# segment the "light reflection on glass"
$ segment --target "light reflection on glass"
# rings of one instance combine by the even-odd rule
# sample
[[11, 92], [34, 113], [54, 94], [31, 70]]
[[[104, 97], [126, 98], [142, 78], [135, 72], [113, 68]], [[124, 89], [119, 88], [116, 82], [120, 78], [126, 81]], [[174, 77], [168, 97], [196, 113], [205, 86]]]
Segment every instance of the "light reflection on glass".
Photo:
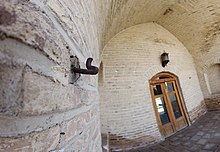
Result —
[[155, 99], [159, 115], [160, 115], [160, 120], [161, 118], [162, 125], [166, 124], [170, 122], [167, 112], [165, 104], [163, 97], [160, 97]]
[[181, 114], [177, 99], [175, 94], [170, 94], [170, 99], [174, 114], [176, 119], [182, 116], [182, 114]]
[[161, 95], [162, 94], [162, 90], [161, 85], [155, 85], [153, 86], [154, 94], [155, 95]]

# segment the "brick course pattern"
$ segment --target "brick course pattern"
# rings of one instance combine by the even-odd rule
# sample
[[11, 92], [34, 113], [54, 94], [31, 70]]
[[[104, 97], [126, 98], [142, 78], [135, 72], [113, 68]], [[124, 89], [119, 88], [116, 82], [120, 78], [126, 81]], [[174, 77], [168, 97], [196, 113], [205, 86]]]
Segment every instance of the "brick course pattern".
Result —
[[[75, 84], [69, 84], [70, 74], [70, 55], [77, 55], [82, 68], [85, 67], [86, 58], [91, 57], [95, 58], [93, 64], [97, 66], [99, 59], [98, 43], [97, 39], [92, 39], [98, 34], [91, 30], [89, 38], [85, 40], [84, 34], [79, 28], [76, 32], [81, 33], [80, 38], [73, 33], [69, 33], [64, 30], [66, 20], [59, 23], [60, 8], [56, 7], [59, 2], [54, 3], [37, 0], [26, 1], [14, 0], [0, 1], [0, 86], [0, 151], [6, 151], [10, 152], [15, 151], [34, 151], [38, 152], [53, 151], [80, 151], [97, 152], [101, 151], [101, 142], [99, 109], [97, 83], [97, 76], [81, 76]], [[68, 2], [64, 7], [73, 7]], [[75, 27], [81, 26], [80, 22], [77, 22], [78, 26], [71, 23]], [[64, 9], [60, 12], [66, 12]], [[81, 4], [77, 4], [79, 8]]]
[[220, 76], [220, 71], [219, 73], [220, 69], [220, 63], [218, 64], [211, 65], [207, 70], [208, 78], [208, 80], [210, 88], [210, 93], [212, 94], [216, 94], [220, 93], [220, 78], [219, 80]]
[[207, 112], [207, 108], [206, 105], [204, 101], [203, 101], [200, 103], [201, 104], [191, 110], [190, 112], [189, 110], [189, 118], [192, 124], [194, 122], [199, 118], [201, 118], [199, 117], [203, 115]]
[[45, 131], [40, 132], [40, 133], [35, 132], [25, 136], [13, 138], [0, 138], [0, 151], [3, 152], [7, 151], [10, 152], [19, 152], [23, 151], [25, 152], [34, 151], [39, 152], [46, 151], [50, 151], [54, 150], [58, 147], [59, 143], [59, 138], [60, 128], [59, 126], [55, 126]]
[[205, 99], [205, 103], [208, 110], [220, 110], [220, 94], [216, 94], [211, 96], [210, 97]]
[[[113, 92], [121, 95], [113, 97], [117, 99], [111, 102], [115, 103], [114, 110], [120, 115], [112, 115], [112, 119], [117, 120], [110, 128], [123, 124], [119, 131], [112, 134], [117, 135], [127, 129], [126, 125], [133, 126], [132, 124], [141, 125], [151, 119], [143, 128], [128, 128], [136, 132], [136, 134], [128, 132], [122, 135], [137, 138], [146, 134], [155, 134], [152, 139], [156, 141], [161, 139], [155, 122], [155, 118], [152, 111], [147, 111], [147, 107], [152, 110], [151, 102], [144, 99], [151, 99], [147, 82], [154, 74], [162, 71], [159, 61], [159, 56], [164, 48], [171, 51], [171, 61], [165, 70], [173, 72], [179, 76], [185, 102], [188, 111], [194, 120], [193, 110], [202, 111], [201, 101], [205, 98], [209, 98], [213, 93], [218, 92], [213, 85], [218, 74], [214, 71], [214, 78], [209, 74], [210, 67], [220, 63], [219, 38], [219, 27], [220, 1], [214, 0], [205, 1], [191, 0], [178, 1], [150, 0], [122, 0], [118, 1], [108, 0], [82, 0], [78, 1], [72, 0], [8, 0], [0, 2], [0, 93], [0, 136], [10, 141], [18, 141], [7, 138], [24, 137], [33, 132], [37, 134], [59, 124], [62, 133], [59, 137], [59, 142], [57, 149], [61, 151], [70, 151], [74, 144], [77, 150], [101, 152], [101, 138], [100, 133], [98, 81], [96, 76], [81, 76], [75, 85], [69, 85], [70, 55], [75, 55], [79, 58], [80, 66], [85, 69], [85, 59], [93, 56], [96, 67], [100, 62], [102, 51], [108, 49], [109, 43], [115, 43], [111, 47], [112, 51], [108, 55], [112, 61], [108, 66], [104, 65], [102, 78], [107, 79], [103, 83], [107, 81], [109, 92], [101, 91], [101, 100], [110, 101], [102, 93], [111, 96]], [[158, 32], [153, 36], [144, 40], [138, 36], [144, 31], [133, 32], [134, 38], [129, 34], [123, 34], [125, 42], [131, 44], [126, 47], [120, 43], [112, 41], [108, 43], [118, 33], [130, 27], [143, 23], [153, 22], [161, 25], [176, 37], [174, 41], [166, 32], [159, 37], [157, 36]], [[73, 132], [70, 140], [66, 141], [63, 134], [67, 127], [75, 118], [87, 123], [83, 128], [77, 127], [80, 131], [75, 137]], [[96, 111], [88, 122], [79, 117], [92, 110]], [[119, 55], [121, 60], [128, 57], [128, 62], [118, 64]], [[100, 114], [105, 117], [110, 113], [108, 109]], [[127, 95], [132, 92], [136, 94], [127, 100]], [[136, 121], [129, 122], [129, 117], [134, 117]], [[184, 44], [185, 48], [177, 42], [176, 38]], [[111, 123], [106, 120], [102, 118], [103, 124]], [[120, 71], [114, 67], [124, 68], [124, 71]], [[140, 113], [139, 104], [144, 108]], [[129, 84], [125, 89], [120, 87]], [[117, 50], [121, 46], [121, 53]], [[196, 72], [192, 62], [195, 63]], [[203, 91], [202, 96], [199, 85]], [[100, 84], [100, 90], [104, 89]], [[160, 39], [162, 35], [166, 38]], [[127, 102], [125, 107], [123, 102]], [[151, 132], [146, 132], [151, 128]], [[133, 103], [129, 100], [136, 101]], [[135, 72], [131, 71], [135, 68]], [[116, 101], [123, 101], [122, 103]], [[197, 74], [199, 79], [198, 83]]]
[[[152, 143], [163, 139], [162, 138], [158, 129], [151, 98], [148, 80], [156, 74], [160, 72], [171, 72], [178, 76], [183, 95], [186, 108], [190, 115], [194, 115], [192, 111], [203, 103], [203, 97], [194, 65], [192, 57], [184, 46], [170, 33], [158, 24], [152, 23], [148, 23], [135, 26], [123, 31], [114, 37], [106, 46], [102, 55], [103, 61], [102, 59], [103, 68], [102, 81], [100, 81], [100, 93], [101, 113], [102, 133], [106, 133], [109, 132], [117, 137], [121, 137], [118, 142], [125, 140], [131, 141], [145, 136], [145, 142], [140, 144]], [[161, 65], [160, 56], [163, 52], [165, 51], [169, 53], [170, 61], [165, 69]]]

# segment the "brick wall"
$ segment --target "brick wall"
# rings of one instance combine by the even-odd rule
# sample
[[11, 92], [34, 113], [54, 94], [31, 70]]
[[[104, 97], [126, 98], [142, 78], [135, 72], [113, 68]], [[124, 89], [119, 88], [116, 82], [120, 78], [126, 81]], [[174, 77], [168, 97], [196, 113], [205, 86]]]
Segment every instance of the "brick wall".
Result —
[[[101, 113], [102, 133], [110, 132], [112, 134], [119, 137], [124, 140], [132, 140], [145, 137], [145, 142], [140, 144], [152, 143], [162, 139], [158, 129], [151, 98], [148, 81], [151, 77], [160, 72], [165, 71], [170, 72], [178, 76], [183, 95], [186, 108], [189, 113], [202, 104], [203, 98], [192, 57], [184, 46], [170, 33], [158, 24], [152, 23], [148, 23], [146, 24], [136, 25], [121, 32], [114, 37], [105, 47], [102, 57], [103, 70], [102, 71], [102, 80], [99, 86], [100, 93]], [[160, 56], [164, 51], [168, 52], [170, 60], [167, 67], [163, 68], [160, 62]]]
[[[70, 74], [70, 55], [76, 55], [79, 59], [81, 67], [85, 69], [85, 61], [89, 56], [94, 58], [94, 65], [98, 66], [99, 60], [99, 47], [98, 40], [93, 38], [99, 33], [95, 29], [85, 33], [82, 32], [85, 28], [80, 21], [71, 20], [70, 16], [75, 12], [67, 12], [72, 5], [66, 2], [74, 2], [72, 1], [63, 1], [59, 8], [59, 1], [49, 1], [33, 0], [29, 1], [11, 0], [0, 2], [0, 105], [0, 151], [18, 151], [34, 151], [38, 152], [53, 151], [81, 151], [96, 152], [101, 151], [100, 120], [97, 85], [98, 83], [97, 76], [81, 76], [75, 84], [69, 84]], [[87, 16], [81, 16], [80, 20], [84, 20], [90, 22], [93, 18]], [[74, 6], [81, 9], [80, 3]], [[66, 19], [62, 12], [67, 14]]]
[[[220, 38], [219, 34], [216, 34], [216, 38], [213, 43], [213, 44], [208, 50], [201, 52], [197, 53], [194, 57], [198, 75], [200, 81], [200, 85], [202, 89], [204, 97], [207, 98], [208, 98], [213, 94], [217, 93], [219, 89], [218, 87], [216, 88], [215, 86], [218, 86], [219, 79], [219, 75], [218, 66], [220, 62], [220, 56], [219, 58], [220, 53], [219, 48], [220, 44], [219, 42]], [[215, 68], [212, 67], [216, 64]]]
[[208, 75], [209, 84], [210, 84], [211, 93], [214, 94], [220, 93], [220, 63], [218, 64], [213, 65], [207, 69]]
[[[99, 54], [108, 41], [119, 32], [134, 25], [155, 21], [173, 33], [188, 49], [193, 56], [204, 97], [210, 96], [204, 75], [208, 75], [207, 68], [219, 62], [219, 14], [220, 2], [215, 0], [205, 1], [186, 1], [182, 2], [160, 0], [156, 1], [137, 1], [131, 0], [119, 1], [83, 0], [79, 1], [71, 0], [8, 0], [0, 2], [0, 79], [1, 85], [0, 108], [2, 124], [6, 124], [1, 129], [0, 135], [5, 144], [18, 141], [14, 137], [34, 139], [38, 133], [50, 132], [50, 127], [63, 133], [59, 136], [58, 145], [54, 146], [57, 141], [51, 142], [52, 146], [47, 145], [48, 150], [55, 149], [64, 149], [71, 150], [71, 145], [75, 145], [76, 150], [89, 148], [100, 147], [98, 93], [96, 76], [82, 76], [75, 85], [69, 85], [69, 55], [76, 55], [79, 59], [81, 67], [85, 67], [85, 59], [93, 56], [95, 66], [100, 63]], [[113, 58], [111, 66], [103, 65], [103, 85], [100, 85], [100, 89], [106, 85], [105, 80], [112, 86], [111, 91], [118, 93], [120, 88], [118, 85], [131, 84], [127, 88], [123, 88], [121, 92], [128, 89], [132, 89], [134, 81], [133, 77], [142, 77], [135, 80], [140, 86], [133, 86], [141, 89], [133, 91], [140, 95], [132, 96], [131, 100], [142, 101], [149, 98], [149, 92], [141, 92], [140, 90], [149, 90], [147, 80], [153, 75], [162, 71], [158, 58], [164, 48], [173, 51], [177, 49], [186, 50], [179, 46], [179, 41], [173, 44], [171, 39], [168, 43], [153, 35], [146, 41], [153, 47], [148, 47], [143, 39], [137, 35], [134, 47], [138, 53], [128, 54], [127, 50], [133, 50], [133, 43], [129, 42], [130, 46], [121, 49], [120, 58], [130, 56], [130, 63], [118, 64]], [[188, 111], [198, 107], [203, 97], [199, 92], [193, 90], [199, 88], [196, 73], [191, 67], [192, 59], [190, 54], [178, 53], [171, 53], [170, 57], [179, 56], [178, 60], [170, 62], [169, 66], [165, 69], [178, 75], [180, 79], [182, 88]], [[78, 119], [85, 122], [83, 128], [77, 127], [80, 132], [75, 134], [66, 141], [63, 132], [72, 123], [75, 118], [84, 117], [84, 113], [90, 113], [90, 120]], [[117, 69], [109, 72], [112, 65], [126, 68], [132, 66], [136, 68], [145, 66], [144, 73], [137, 70], [132, 73], [130, 68], [128, 73], [121, 73]], [[141, 121], [146, 115], [146, 107], [152, 107], [151, 102], [144, 102], [145, 106], [143, 113], [139, 113], [133, 117], [141, 116]], [[152, 137], [152, 141], [160, 138], [154, 120], [149, 122], [155, 130], [152, 131], [157, 135]], [[118, 82], [114, 76], [117, 72], [125, 76], [125, 82]], [[135, 107], [138, 112], [140, 107], [132, 103], [128, 99], [128, 104], [131, 108], [131, 112]], [[190, 58], [190, 63], [183, 60], [183, 54]], [[143, 135], [138, 135], [141, 130], [137, 129], [135, 138]], [[110, 57], [119, 56], [116, 50]], [[120, 116], [127, 119], [126, 111]], [[122, 96], [118, 96], [117, 100], [124, 101]], [[119, 44], [115, 43], [112, 47], [117, 49]], [[125, 34], [129, 39], [133, 37], [129, 34]], [[170, 37], [162, 34], [166, 40]], [[149, 130], [146, 125], [142, 130]], [[147, 52], [147, 54], [139, 54], [139, 52]], [[88, 136], [92, 137], [92, 140], [85, 138]], [[192, 89], [187, 89], [190, 84]], [[108, 123], [104, 119], [102, 123]], [[51, 135], [52, 139], [57, 135]], [[122, 109], [128, 108], [123, 105]], [[103, 116], [107, 115], [104, 110]], [[98, 112], [93, 114], [92, 110]], [[119, 90], [114, 91], [113, 87]], [[114, 83], [110, 81], [111, 77]], [[108, 95], [112, 93], [107, 91]], [[32, 148], [33, 144], [28, 146]]]
[[200, 84], [204, 97], [209, 97], [210, 95], [209, 87], [207, 87], [207, 79], [205, 75], [208, 75], [208, 68], [213, 65], [219, 62], [219, 26], [220, 28], [219, 19], [219, 15], [220, 11], [219, 7], [220, 5], [219, 1], [214, 0], [206, 1], [201, 1], [187, 0], [185, 1], [179, 1], [174, 5], [170, 5], [167, 10], [170, 10], [158, 19], [157, 22], [164, 27], [169, 31], [175, 35], [185, 46], [189, 51], [193, 57], [195, 65], [199, 79]]

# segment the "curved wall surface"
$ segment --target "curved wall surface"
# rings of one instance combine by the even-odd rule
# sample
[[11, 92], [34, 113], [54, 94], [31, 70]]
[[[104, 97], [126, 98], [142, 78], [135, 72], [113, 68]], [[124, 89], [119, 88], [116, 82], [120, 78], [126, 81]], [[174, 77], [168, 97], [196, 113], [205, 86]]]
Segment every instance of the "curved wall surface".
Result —
[[[71, 16], [71, 12], [65, 11], [63, 9], [73, 8], [71, 4], [62, 5], [57, 1], [48, 1], [45, 3], [40, 0], [23, 1], [17, 0], [10, 0], [6, 1], [0, 1], [0, 96], [0, 151], [11, 151], [15, 152], [26, 151], [44, 152], [55, 151], [87, 151], [96, 152], [101, 151], [100, 119], [97, 84], [97, 76], [81, 76], [75, 84], [69, 84], [71, 78], [70, 69], [70, 56], [75, 55], [79, 58], [80, 66], [85, 69], [85, 62], [87, 57], [94, 57], [93, 65], [97, 65], [99, 61], [98, 41], [91, 37], [96, 37], [94, 30], [89, 34], [80, 32], [85, 26], [81, 26], [81, 22], [73, 19], [71, 21], [62, 19], [56, 14], [63, 15], [61, 12], [65, 13]], [[69, 31], [66, 25], [67, 21], [72, 28], [77, 28], [76, 33], [80, 33], [80, 36], [66, 31]], [[74, 5], [75, 8], [82, 8], [78, 5]], [[91, 21], [87, 18], [87, 22]], [[77, 22], [75, 25], [73, 21]], [[91, 36], [84, 36], [87, 34]]]
[[[187, 112], [191, 121], [193, 121], [205, 110], [203, 102], [203, 97], [194, 65], [192, 56], [190, 54], [180, 41], [176, 38], [168, 31], [161, 26], [155, 23], [147, 23], [134, 26], [123, 31], [116, 35], [105, 47], [102, 56], [102, 76], [100, 79], [99, 87], [100, 93], [102, 134], [109, 132], [112, 136], [120, 140], [135, 144], [146, 144], [156, 142], [163, 138], [159, 131], [152, 103], [148, 81], [156, 74], [162, 72], [169, 72], [175, 74], [179, 79], [180, 84]], [[164, 69], [161, 65], [160, 56], [165, 50], [169, 55], [170, 61]]]
[[[179, 77], [185, 104], [191, 121], [196, 120], [204, 109], [203, 97], [209, 98], [219, 92], [215, 83], [219, 76], [217, 72], [218, 68], [212, 69], [213, 65], [220, 64], [219, 53], [219, 8], [220, 2], [215, 0], [195, 2], [191, 1], [162, 1], [144, 0], [136, 1], [132, 0], [116, 1], [110, 0], [106, 1], [100, 0], [89, 1], [85, 0], [78, 1], [72, 0], [9, 0], [0, 2], [0, 119], [0, 151], [93, 151], [97, 152], [101, 150], [100, 122], [98, 81], [97, 76], [86, 76], [82, 75], [74, 85], [69, 83], [71, 79], [70, 68], [70, 55], [78, 56], [81, 68], [85, 68], [85, 62], [88, 57], [94, 58], [93, 65], [97, 65], [101, 62], [100, 55], [105, 45], [99, 83], [101, 104], [102, 132], [106, 133], [110, 131], [114, 137], [123, 141], [128, 139], [131, 144], [135, 140], [137, 144], [145, 142], [144, 144], [151, 143], [162, 139], [156, 122], [149, 90], [148, 80], [157, 73], [165, 71], [171, 72]], [[164, 50], [169, 53], [170, 61], [167, 67], [161, 68], [160, 57]], [[153, 23], [138, 25], [142, 23], [153, 22], [160, 23], [163, 27]], [[119, 31], [123, 31], [118, 34], [106, 45], [109, 40]], [[205, 102], [215, 107], [217, 102], [211, 102]], [[197, 71], [196, 73], [191, 55], [193, 56]], [[165, 29], [171, 31], [181, 42], [177, 40], [174, 36]], [[213, 77], [209, 75], [209, 70], [216, 75]], [[197, 73], [200, 81], [200, 85], [198, 82]], [[202, 89], [202, 95], [199, 85]], [[191, 54], [188, 53], [187, 48]]]

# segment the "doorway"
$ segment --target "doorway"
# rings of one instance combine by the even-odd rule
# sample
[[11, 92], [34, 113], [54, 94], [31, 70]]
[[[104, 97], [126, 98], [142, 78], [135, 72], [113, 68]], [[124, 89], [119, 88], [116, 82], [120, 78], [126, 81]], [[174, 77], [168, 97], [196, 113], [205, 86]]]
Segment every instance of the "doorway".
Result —
[[162, 136], [167, 137], [184, 128], [189, 125], [188, 124], [188, 119], [180, 92], [179, 84], [178, 83], [177, 78], [175, 75], [168, 73], [160, 73], [156, 75], [150, 80], [149, 81], [152, 99], [156, 117], [160, 131], [162, 135]]

